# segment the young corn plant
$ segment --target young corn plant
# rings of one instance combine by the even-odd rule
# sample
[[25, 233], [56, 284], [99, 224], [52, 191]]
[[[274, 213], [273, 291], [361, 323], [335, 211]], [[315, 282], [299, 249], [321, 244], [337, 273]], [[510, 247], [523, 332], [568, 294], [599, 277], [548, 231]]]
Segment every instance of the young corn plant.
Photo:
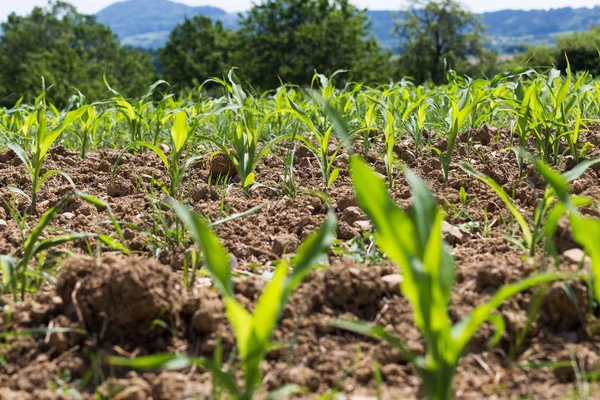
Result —
[[519, 293], [541, 284], [570, 279], [582, 279], [579, 275], [557, 272], [535, 275], [516, 283], [504, 286], [487, 302], [478, 306], [463, 320], [453, 325], [450, 318], [448, 307], [454, 282], [454, 262], [442, 238], [442, 225], [444, 214], [437, 205], [435, 199], [420, 179], [409, 171], [407, 178], [413, 190], [413, 205], [408, 214], [404, 212], [393, 201], [386, 191], [385, 183], [358, 157], [351, 159], [351, 172], [358, 204], [372, 220], [376, 229], [376, 240], [381, 249], [399, 266], [404, 279], [401, 285], [402, 293], [411, 305], [415, 324], [422, 334], [425, 344], [425, 355], [420, 355], [407, 348], [400, 339], [386, 332], [383, 328], [358, 322], [334, 321], [334, 326], [386, 341], [398, 349], [414, 366], [422, 381], [428, 398], [436, 400], [447, 400], [453, 398], [452, 381], [458, 365], [468, 343], [483, 324], [489, 321], [498, 328], [490, 343], [497, 343], [503, 334], [504, 323], [496, 311], [504, 302]]
[[[97, 133], [100, 125], [109, 115], [105, 109], [99, 110], [99, 104], [90, 104], [77, 122], [74, 132], [79, 141], [80, 153], [80, 158], [84, 159], [86, 157], [87, 153], [94, 144], [97, 139]], [[85, 105], [86, 101], [86, 97], [79, 91], [78, 94], [72, 97], [70, 101], [70, 106], [81, 107]]]
[[[312, 119], [307, 112], [302, 109], [289, 97], [289, 102], [295, 116], [309, 128], [310, 132], [314, 133], [316, 145], [310, 138], [300, 135], [295, 138], [314, 155], [319, 165], [324, 182], [327, 188], [330, 188], [339, 176], [340, 171], [339, 168], [334, 168], [334, 162], [341, 148], [341, 144], [336, 147], [334, 151], [330, 154], [329, 147], [334, 126], [333, 125], [325, 126], [320, 123], [314, 123]], [[322, 120], [319, 114], [317, 119]]]
[[556, 224], [561, 217], [566, 214], [568, 215], [574, 240], [582, 246], [591, 259], [590, 281], [591, 292], [596, 301], [600, 303], [600, 220], [583, 215], [579, 212], [578, 207], [596, 204], [595, 200], [572, 196], [569, 192], [569, 183], [575, 176], [575, 179], [581, 175], [586, 169], [600, 161], [600, 159], [590, 160], [581, 163], [572, 170], [562, 175], [539, 160], [536, 166], [540, 173], [544, 176], [557, 199], [559, 203], [554, 209], [550, 219], [550, 224]]
[[71, 233], [42, 239], [42, 234], [56, 215], [68, 202], [72, 197], [76, 196], [93, 205], [106, 207], [111, 218], [113, 225], [119, 234], [122, 242], [123, 238], [119, 226], [107, 204], [93, 196], [77, 192], [71, 192], [66, 195], [40, 217], [38, 224], [27, 236], [22, 249], [18, 254], [0, 255], [0, 271], [2, 271], [2, 281], [0, 288], [2, 293], [11, 292], [15, 301], [19, 293], [22, 301], [27, 291], [34, 288], [29, 283], [39, 278], [41, 270], [28, 268], [36, 256], [39, 268], [43, 263], [43, 253], [50, 249], [65, 243], [83, 239], [96, 238], [101, 243], [112, 249], [128, 254], [129, 250], [118, 241], [105, 234]]
[[[9, 189], [27, 197], [30, 202], [30, 210], [35, 214], [39, 189], [44, 184], [47, 179], [56, 174], [61, 174], [74, 188], [74, 184], [70, 176], [64, 172], [55, 169], [49, 170], [42, 174], [43, 162], [47, 155], [50, 148], [63, 132], [84, 114], [87, 112], [90, 106], [83, 106], [66, 114], [56, 123], [51, 125], [48, 121], [47, 116], [46, 89], [44, 89], [41, 95], [35, 100], [36, 108], [27, 118], [22, 128], [23, 133], [32, 143], [32, 150], [30, 155], [25, 151], [23, 147], [15, 143], [10, 143], [6, 146], [13, 150], [25, 166], [32, 184], [31, 197], [15, 187]], [[35, 133], [31, 133], [35, 128]], [[31, 134], [32, 138], [28, 138]]]
[[108, 364], [145, 369], [179, 369], [196, 366], [210, 370], [215, 378], [229, 393], [234, 399], [251, 400], [260, 387], [262, 380], [260, 364], [266, 355], [271, 343], [270, 339], [280, 315], [291, 294], [311, 270], [326, 257], [335, 237], [336, 219], [331, 211], [326, 220], [319, 230], [305, 241], [292, 261], [293, 271], [289, 273], [290, 266], [285, 260], [279, 263], [271, 280], [260, 297], [252, 314], [234, 299], [230, 254], [229, 256], [216, 236], [204, 223], [200, 216], [175, 201], [171, 204], [183, 222], [188, 228], [203, 254], [206, 267], [210, 273], [214, 284], [225, 302], [226, 316], [233, 327], [244, 377], [244, 384], [241, 388], [236, 384], [234, 376], [221, 370], [218, 364], [208, 359], [166, 354], [130, 359], [111, 357], [107, 359]]
[[171, 144], [170, 160], [163, 150], [153, 144], [142, 141], [137, 141], [132, 143], [123, 149], [113, 167], [112, 178], [114, 177], [122, 156], [127, 151], [132, 148], [145, 147], [154, 152], [160, 159], [168, 172], [170, 176], [170, 183], [168, 188], [163, 182], [155, 181], [167, 196], [177, 198], [180, 194], [183, 176], [187, 170], [192, 164], [201, 158], [198, 156], [185, 158], [182, 162], [182, 155], [187, 147], [191, 133], [185, 111], [179, 111], [174, 115], [170, 138]]
[[423, 132], [425, 128], [425, 124], [427, 116], [427, 104], [425, 103], [419, 106], [415, 113], [411, 115], [406, 117], [404, 125], [406, 129], [412, 137], [414, 145], [414, 153], [415, 159], [419, 158], [421, 154], [421, 150], [423, 142]]
[[143, 128], [150, 126], [145, 114], [145, 113], [149, 105], [149, 101], [158, 87], [162, 85], [168, 85], [167, 81], [161, 80], [157, 81], [149, 87], [147, 91], [140, 99], [133, 103], [126, 100], [124, 96], [110, 86], [105, 75], [103, 77], [105, 85], [113, 97], [111, 98], [111, 102], [115, 105], [117, 110], [123, 117], [126, 121], [130, 136], [129, 139], [130, 142], [139, 142], [144, 140], [144, 135]]
[[[557, 194], [552, 182], [552, 177], [557, 174], [561, 177], [556, 179], [565, 180], [567, 184], [579, 178], [590, 167], [600, 162], [600, 159], [589, 160], [579, 163], [576, 167], [562, 175], [550, 172], [550, 168], [542, 161], [525, 154], [520, 157], [531, 159], [548, 184], [543, 196], [536, 205], [531, 226], [526, 218], [518, 208], [511, 197], [490, 177], [476, 170], [471, 165], [463, 164], [462, 169], [490, 187], [500, 198], [505, 204], [520, 227], [522, 237], [521, 241], [510, 240], [529, 253], [530, 258], [534, 256], [539, 243], [545, 240], [546, 250], [554, 253], [551, 239], [556, 229], [559, 219], [566, 211], [560, 203], [556, 204]], [[583, 197], [572, 196], [570, 201], [580, 207], [589, 205], [590, 200]]]
[[485, 99], [486, 93], [485, 91], [480, 91], [469, 103], [467, 100], [468, 98], [463, 99], [462, 103], [466, 103], [461, 107], [454, 101], [451, 102], [451, 107], [449, 115], [450, 123], [450, 129], [447, 141], [447, 145], [445, 154], [438, 150], [442, 166], [443, 180], [445, 185], [448, 183], [449, 173], [452, 158], [458, 135], [465, 123], [467, 118], [476, 107], [480, 103]]
[[384, 131], [385, 143], [385, 147], [386, 151], [384, 156], [384, 160], [388, 182], [393, 186], [393, 171], [395, 162], [394, 143], [395, 145], [394, 122], [394, 116], [392, 112], [385, 107], [383, 111], [384, 115], [385, 125]]
[[[290, 112], [290, 110], [280, 109], [267, 113], [257, 109], [252, 103], [254, 99], [245, 92], [239, 79], [232, 68], [228, 75], [228, 82], [215, 78], [211, 80], [224, 86], [228, 92], [228, 105], [221, 110], [229, 109], [235, 111], [235, 117], [232, 148], [221, 140], [206, 136], [200, 136], [199, 139], [207, 141], [218, 147], [219, 151], [214, 154], [223, 153], [228, 157], [234, 166], [241, 180], [244, 192], [248, 194], [255, 181], [255, 169], [261, 158], [268, 154], [274, 144], [289, 137], [288, 135], [279, 135], [273, 138], [259, 146], [259, 142], [263, 130], [271, 118], [279, 114]], [[256, 116], [262, 117], [257, 125]]]

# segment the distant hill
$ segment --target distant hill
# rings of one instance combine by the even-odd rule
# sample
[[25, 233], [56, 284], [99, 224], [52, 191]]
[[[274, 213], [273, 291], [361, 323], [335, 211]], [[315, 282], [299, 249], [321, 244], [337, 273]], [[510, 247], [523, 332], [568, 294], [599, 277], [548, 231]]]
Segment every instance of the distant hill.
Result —
[[[229, 13], [216, 7], [204, 6], [194, 7], [166, 0], [129, 0], [110, 5], [96, 15], [99, 22], [111, 27], [124, 44], [151, 49], [156, 49], [164, 45], [172, 29], [186, 18], [198, 15], [204, 15], [217, 20], [221, 20], [226, 27], [236, 29], [238, 15]], [[594, 25], [600, 24], [600, 5], [593, 8], [562, 8], [558, 9], [525, 11], [521, 10], [505, 10], [480, 14], [482, 21], [488, 28], [488, 33], [491, 38], [493, 48], [500, 52], [511, 52], [522, 43], [536, 44], [551, 43], [558, 34], [587, 29]], [[392, 34], [394, 18], [401, 13], [397, 11], [368, 11], [367, 14], [371, 21], [373, 33], [384, 48], [393, 48], [397, 46], [397, 40]]]
[[127, 0], [110, 5], [96, 14], [97, 21], [108, 26], [119, 36], [122, 43], [126, 45], [151, 49], [157, 49], [165, 44], [171, 31], [187, 17], [192, 17], [198, 15], [204, 15], [213, 19], [221, 19], [226, 27], [235, 28], [237, 24], [237, 15], [228, 13], [218, 7], [204, 6], [194, 7], [166, 0]]

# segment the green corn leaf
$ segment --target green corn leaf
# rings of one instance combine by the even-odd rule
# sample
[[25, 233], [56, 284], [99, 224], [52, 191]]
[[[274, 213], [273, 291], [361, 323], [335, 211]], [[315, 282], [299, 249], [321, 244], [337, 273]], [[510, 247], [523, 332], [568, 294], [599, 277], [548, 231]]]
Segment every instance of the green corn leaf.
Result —
[[246, 188], [250, 186], [254, 183], [255, 179], [255, 174], [256, 173], [252, 172], [247, 175], [245, 180], [244, 181], [243, 187]]
[[58, 170], [49, 170], [39, 179], [37, 184], [37, 188], [41, 187], [46, 180], [52, 176], [56, 174], [60, 174], [61, 175], [68, 181], [72, 188], [75, 188], [75, 185], [71, 177], [66, 173], [62, 171]]
[[40, 335], [44, 335], [58, 333], [73, 333], [82, 335], [86, 335], [87, 333], [84, 329], [68, 328], [58, 328], [36, 328], [28, 329], [12, 332], [0, 332], [0, 339], [12, 337], [20, 337]]
[[173, 207], [178, 216], [191, 233], [193, 238], [198, 244], [204, 256], [207, 268], [211, 274], [216, 285], [223, 297], [231, 297], [233, 293], [231, 278], [230, 258], [214, 233], [207, 227], [198, 214], [197, 214], [181, 204], [173, 200], [169, 200], [169, 204]]
[[253, 340], [253, 331], [254, 329], [252, 315], [240, 304], [232, 297], [230, 296], [224, 298], [226, 309], [226, 314], [228, 319], [233, 326], [240, 356], [242, 360], [247, 360], [250, 353], [251, 338]]
[[22, 147], [15, 143], [8, 143], [7, 146], [9, 148], [15, 153], [31, 173], [33, 172], [33, 168], [31, 162], [26, 153]]
[[2, 276], [3, 284], [12, 288], [13, 292], [17, 292], [17, 285], [16, 274], [17, 262], [13, 256], [7, 255], [0, 255], [0, 268], [2, 272]]
[[77, 240], [89, 238], [96, 236], [94, 234], [80, 233], [70, 233], [72, 234], [63, 235], [55, 237], [43, 239], [34, 247], [33, 255], [36, 255], [51, 248], [53, 248], [65, 243]]
[[234, 98], [240, 106], [243, 106], [245, 101], [248, 97], [244, 91], [238, 78], [235, 74], [233, 69], [231, 69], [228, 74], [228, 78], [231, 84], [231, 91]]
[[73, 195], [72, 191], [66, 195], [53, 206], [43, 214], [39, 220], [38, 225], [31, 231], [24, 244], [24, 254], [19, 264], [25, 266], [29, 263], [34, 254], [36, 244], [41, 234], [46, 227]]
[[406, 175], [407, 180], [411, 187], [413, 194], [413, 201], [410, 213], [415, 225], [418, 235], [419, 252], [423, 252], [425, 246], [430, 238], [432, 229], [438, 213], [437, 202], [425, 184], [420, 178], [409, 170]]
[[118, 250], [127, 255], [128, 254], [130, 253], [129, 249], [115, 239], [107, 235], [102, 234], [98, 234], [97, 237], [103, 244], [114, 250]]
[[591, 271], [593, 280], [592, 281], [592, 291], [597, 302], [600, 301], [600, 221], [594, 219], [581, 217], [577, 215], [573, 214], [570, 217], [571, 227], [575, 241], [584, 247], [585, 251], [590, 257], [592, 261], [592, 267]]
[[181, 111], [175, 114], [173, 126], [171, 132], [171, 137], [173, 141], [174, 147], [175, 152], [179, 153], [184, 146], [187, 140], [188, 136], [187, 116], [185, 111]]
[[327, 186], [327, 187], [331, 187], [335, 181], [336, 181], [339, 176], [340, 170], [339, 168], [335, 168], [331, 173], [328, 179]]
[[252, 322], [254, 333], [254, 337], [258, 341], [257, 345], [262, 348], [266, 348], [277, 321], [281, 312], [281, 309], [286, 299], [286, 281], [288, 270], [288, 264], [282, 261], [277, 267], [271, 280], [261, 295], [256, 305], [252, 318]]
[[112, 176], [114, 176], [119, 165], [122, 157], [127, 151], [138, 146], [145, 147], [153, 151], [160, 159], [167, 170], [170, 170], [170, 164], [168, 159], [164, 152], [159, 148], [153, 144], [141, 141], [135, 141], [129, 145], [124, 148], [120, 153], [113, 167]]
[[600, 163], [600, 158], [594, 158], [596, 159], [585, 160], [577, 164], [574, 168], [567, 172], [563, 174], [564, 179], [568, 182], [572, 182], [580, 178], [584, 174], [587, 169], [596, 164]]
[[464, 319], [460, 323], [456, 324], [452, 330], [453, 346], [448, 350], [452, 360], [456, 360], [460, 357], [465, 347], [482, 324], [487, 321], [497, 317], [492, 317], [499, 306], [509, 299], [522, 292], [539, 285], [553, 282], [569, 280], [578, 280], [582, 278], [581, 274], [577, 274], [558, 272], [547, 273], [531, 276], [513, 284], [506, 285], [498, 290], [491, 300], [477, 307]]
[[521, 229], [523, 236], [523, 238], [529, 248], [530, 248], [533, 243], [533, 236], [527, 222], [514, 203], [512, 199], [493, 179], [482, 173], [475, 170], [470, 164], [463, 164], [462, 169], [466, 172], [476, 177], [481, 181], [485, 183], [496, 192], [496, 193], [503, 201], [512, 214], [515, 219], [518, 223]]
[[298, 250], [292, 262], [294, 269], [289, 279], [289, 291], [293, 291], [304, 278], [311, 268], [323, 261], [328, 256], [330, 248], [335, 239], [337, 223], [337, 219], [333, 210], [329, 210], [328, 215], [326, 219], [318, 231], [309, 236], [303, 243]]
[[261, 210], [265, 206], [270, 202], [266, 202], [253, 207], [246, 211], [239, 213], [234, 214], [222, 219], [212, 222], [207, 226], [210, 228], [214, 228], [224, 224], [231, 221], [244, 218], [254, 214]]
[[339, 320], [328, 321], [328, 325], [333, 327], [350, 331], [361, 335], [379, 339], [386, 341], [398, 350], [407, 361], [413, 362], [417, 359], [417, 355], [407, 348], [400, 339], [388, 333], [381, 327], [370, 325], [364, 322], [356, 322]]
[[494, 313], [488, 316], [488, 321], [491, 322], [495, 327], [495, 331], [493, 336], [490, 340], [488, 346], [492, 347], [498, 344], [502, 338], [503, 335], [506, 330], [506, 325], [504, 320], [499, 313]]
[[193, 365], [191, 358], [185, 355], [167, 354], [161, 354], [139, 357], [131, 359], [127, 358], [110, 356], [104, 359], [105, 363], [115, 366], [120, 366], [137, 369], [150, 370], [178, 370], [188, 368]]
[[50, 148], [64, 130], [69, 127], [72, 123], [81, 117], [91, 106], [87, 105], [89, 106], [84, 106], [76, 110], [69, 112], [64, 118], [60, 126], [53, 130], [43, 137], [39, 146], [39, 159], [44, 158]]
[[420, 294], [420, 283], [422, 279], [422, 269], [413, 269], [413, 261], [419, 259], [418, 250], [418, 233], [409, 217], [398, 207], [388, 195], [385, 184], [359, 157], [355, 156], [351, 158], [351, 175], [356, 194], [357, 202], [373, 222], [376, 229], [376, 239], [379, 246], [400, 268], [404, 279], [401, 286], [403, 295], [408, 299], [412, 306], [417, 326], [423, 327], [423, 318], [421, 300], [426, 300], [426, 296]]
[[166, 353], [168, 354], [159, 354], [134, 358], [129, 358], [110, 356], [104, 358], [104, 363], [111, 365], [143, 370], [179, 370], [188, 368], [192, 366], [196, 366], [207, 370], [221, 382], [233, 396], [239, 396], [239, 390], [232, 376], [224, 372], [210, 360], [203, 358], [192, 358], [186, 355], [174, 354]]
[[30, 203], [32, 202], [31, 197], [22, 190], [21, 189], [10, 186], [5, 187], [10, 191], [23, 197]]
[[567, 180], [558, 172], [551, 168], [541, 160], [535, 160], [536, 167], [539, 172], [554, 191], [558, 197], [561, 202], [570, 207], [571, 205], [569, 194], [569, 188]]

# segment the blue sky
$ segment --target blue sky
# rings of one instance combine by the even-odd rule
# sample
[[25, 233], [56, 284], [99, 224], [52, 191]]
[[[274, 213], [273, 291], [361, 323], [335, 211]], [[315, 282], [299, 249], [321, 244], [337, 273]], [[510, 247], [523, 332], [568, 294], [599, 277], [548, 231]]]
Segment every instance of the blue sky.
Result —
[[[547, 9], [567, 6], [576, 7], [591, 7], [600, 4], [600, 0], [490, 0], [462, 0], [465, 5], [475, 12], [491, 11], [510, 8], [517, 9]], [[47, 5], [47, 0], [21, 0], [17, 1], [5, 0], [0, 0], [0, 20], [4, 20], [9, 13], [14, 12], [21, 14], [26, 14], [35, 6]], [[190, 5], [213, 5], [231, 12], [236, 11], [242, 11], [250, 8], [253, 2], [252, 0], [175, 0]], [[353, 0], [357, 6], [373, 9], [399, 9], [405, 3], [401, 0]], [[75, 4], [81, 12], [94, 13], [118, 0], [71, 0], [71, 3]]]

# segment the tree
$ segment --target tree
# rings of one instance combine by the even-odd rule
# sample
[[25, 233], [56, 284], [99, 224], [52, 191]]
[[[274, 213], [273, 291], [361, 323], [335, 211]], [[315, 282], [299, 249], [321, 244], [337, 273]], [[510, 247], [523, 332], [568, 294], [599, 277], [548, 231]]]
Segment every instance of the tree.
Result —
[[445, 65], [461, 73], [473, 70], [473, 66], [468, 63], [468, 57], [478, 60], [484, 55], [483, 40], [483, 26], [476, 17], [455, 0], [411, 0], [410, 6], [396, 22], [395, 30], [401, 41], [400, 48], [401, 52], [400, 63], [401, 72], [414, 78], [418, 84], [430, 80], [437, 84], [443, 83], [446, 75]]
[[47, 96], [59, 106], [64, 105], [76, 87], [91, 100], [105, 97], [107, 93], [101, 77], [105, 72], [110, 83], [126, 95], [140, 95], [155, 78], [151, 55], [140, 51], [121, 47], [110, 29], [96, 22], [93, 16], [79, 14], [74, 7], [64, 2], [50, 2], [47, 9], [35, 7], [30, 15], [23, 17], [12, 14], [2, 26], [3, 34], [0, 38], [0, 105], [10, 106], [23, 95], [29, 100], [41, 92], [41, 76], [45, 78], [46, 86], [54, 85]]
[[566, 70], [567, 64], [565, 53], [568, 58], [572, 71], [581, 71], [586, 70], [596, 77], [600, 75], [600, 66], [598, 49], [600, 49], [600, 25], [592, 28], [589, 31], [577, 32], [567, 35], [562, 35], [557, 38], [556, 43], [556, 55], [557, 69]]
[[370, 29], [365, 12], [358, 9], [345, 0], [267, 0], [262, 3], [254, 6], [247, 16], [240, 16], [239, 45], [236, 55], [237, 63], [244, 75], [255, 85], [263, 89], [275, 88], [280, 84], [279, 77], [285, 82], [300, 84], [309, 84], [316, 69], [319, 73], [330, 74], [339, 69], [352, 70], [352, 77], [359, 81], [385, 80], [389, 78], [389, 62], [390, 54], [382, 51], [374, 38], [370, 37]]
[[221, 76], [231, 68], [231, 53], [234, 47], [234, 33], [228, 29], [224, 29], [220, 21], [213, 23], [209, 17], [197, 16], [192, 19], [187, 19], [181, 24], [177, 25], [170, 35], [167, 44], [159, 50], [159, 61], [165, 79], [171, 83], [186, 87], [197, 86], [210, 77]]

